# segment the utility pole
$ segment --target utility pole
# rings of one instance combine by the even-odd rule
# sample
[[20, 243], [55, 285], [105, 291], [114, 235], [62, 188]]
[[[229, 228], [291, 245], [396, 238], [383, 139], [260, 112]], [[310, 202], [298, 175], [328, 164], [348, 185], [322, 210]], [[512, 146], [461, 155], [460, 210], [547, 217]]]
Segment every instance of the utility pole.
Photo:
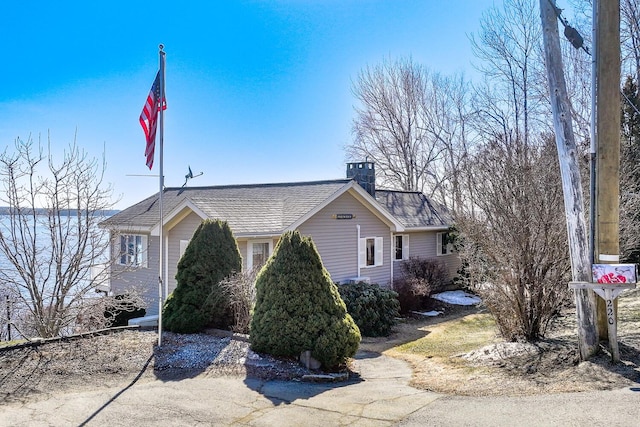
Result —
[[[577, 150], [571, 120], [571, 107], [568, 98], [562, 63], [557, 18], [557, 9], [553, 0], [540, 0], [540, 5], [545, 56], [558, 157], [562, 181], [572, 275], [573, 282], [591, 282], [591, 270], [587, 229], [584, 210], [584, 200], [577, 154]], [[598, 337], [595, 320], [595, 293], [589, 289], [575, 288], [575, 296], [580, 356], [582, 360], [587, 360], [598, 351]]]
[[[596, 17], [595, 25], [596, 99], [596, 198], [595, 202], [596, 214], [596, 234], [594, 256], [596, 263], [619, 263], [619, 199], [620, 125], [621, 116], [620, 107], [620, 5], [619, 0], [594, 0], [593, 12]], [[607, 340], [607, 318], [605, 301], [598, 297], [597, 312], [599, 338]], [[617, 313], [617, 299], [614, 309]]]

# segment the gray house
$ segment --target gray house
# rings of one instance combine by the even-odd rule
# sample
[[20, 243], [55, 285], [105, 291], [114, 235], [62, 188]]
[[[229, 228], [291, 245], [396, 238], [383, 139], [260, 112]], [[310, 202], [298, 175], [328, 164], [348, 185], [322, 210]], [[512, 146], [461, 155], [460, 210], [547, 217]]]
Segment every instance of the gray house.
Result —
[[347, 164], [347, 179], [309, 182], [178, 188], [167, 188], [163, 194], [163, 224], [159, 224], [158, 193], [122, 211], [103, 222], [101, 226], [111, 230], [113, 260], [109, 284], [110, 291], [118, 295], [136, 286], [148, 302], [147, 315], [158, 315], [159, 231], [163, 227], [163, 273], [169, 293], [176, 287], [177, 264], [198, 225], [206, 218], [226, 220], [235, 235], [243, 260], [243, 268], [247, 270], [261, 266], [271, 254], [279, 238], [284, 232], [295, 230], [312, 238], [333, 281], [340, 282], [363, 280], [391, 287], [400, 274], [400, 262], [410, 257], [439, 258], [445, 263], [453, 277], [460, 264], [457, 254], [453, 254], [445, 236], [452, 221], [445, 211], [433, 203], [422, 193], [375, 189], [375, 164], [368, 162]]

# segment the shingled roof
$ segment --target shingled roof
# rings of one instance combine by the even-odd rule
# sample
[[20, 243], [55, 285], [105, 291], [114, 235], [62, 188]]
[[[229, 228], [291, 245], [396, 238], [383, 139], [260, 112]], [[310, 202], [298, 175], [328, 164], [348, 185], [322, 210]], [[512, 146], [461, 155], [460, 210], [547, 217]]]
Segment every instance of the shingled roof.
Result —
[[[226, 220], [235, 233], [277, 233], [282, 231], [336, 193], [344, 189], [351, 181], [346, 179], [338, 180], [291, 183], [238, 185], [202, 187], [166, 188], [163, 194], [164, 214], [168, 214], [188, 200], [210, 218], [220, 218]], [[107, 229], [113, 227], [138, 229], [155, 227], [159, 220], [158, 193], [114, 215], [100, 224]]]
[[445, 208], [436, 204], [430, 200], [421, 192], [411, 192], [376, 189], [375, 196], [376, 200], [384, 207], [406, 228], [416, 228], [447, 227], [453, 224], [451, 216]]
[[[164, 214], [169, 214], [186, 203], [193, 205], [204, 215], [209, 218], [219, 218], [227, 221], [235, 234], [276, 234], [281, 233], [312, 211], [347, 189], [352, 181], [348, 179], [292, 183], [237, 185], [201, 187], [167, 188], [163, 194]], [[448, 227], [452, 221], [446, 210], [432, 202], [423, 193], [386, 190], [376, 190], [375, 197], [381, 208], [393, 217], [395, 221], [408, 229], [437, 228]], [[101, 227], [142, 230], [150, 230], [159, 224], [158, 194], [155, 194], [107, 219], [101, 223]]]

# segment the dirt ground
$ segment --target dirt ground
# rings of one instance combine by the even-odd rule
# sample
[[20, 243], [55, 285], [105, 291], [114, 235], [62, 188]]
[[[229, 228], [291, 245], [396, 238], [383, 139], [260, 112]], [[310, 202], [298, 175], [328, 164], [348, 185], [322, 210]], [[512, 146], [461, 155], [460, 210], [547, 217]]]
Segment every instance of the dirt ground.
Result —
[[414, 372], [412, 384], [416, 388], [450, 394], [475, 396], [524, 395], [615, 389], [640, 386], [640, 289], [625, 292], [618, 300], [618, 342], [621, 361], [613, 364], [607, 342], [602, 343], [600, 353], [586, 362], [580, 362], [579, 357], [575, 309], [567, 309], [551, 326], [546, 339], [534, 344], [504, 342], [496, 335], [496, 343], [462, 354], [454, 355], [446, 359], [419, 355], [398, 351], [397, 345], [423, 337], [435, 331], [448, 321], [452, 319], [485, 311], [477, 307], [441, 307], [449, 314], [444, 317], [410, 320], [398, 325], [394, 334], [386, 339], [375, 338], [364, 338], [361, 347], [405, 360], [412, 365]]
[[244, 376], [256, 378], [289, 380], [312, 373], [295, 361], [279, 359], [251, 352], [246, 337], [215, 333], [182, 335], [164, 332], [162, 346], [158, 347], [158, 334], [154, 331], [122, 330], [113, 333], [88, 335], [82, 338], [67, 339], [14, 349], [0, 349], [0, 402], [23, 401], [45, 399], [52, 393], [126, 386], [134, 382], [142, 382], [154, 380], [173, 381], [200, 376]]
[[[586, 362], [579, 363], [575, 325], [575, 311], [569, 310], [555, 322], [546, 340], [534, 344], [497, 342], [489, 346], [445, 359], [401, 352], [394, 347], [425, 336], [453, 319], [482, 312], [483, 308], [443, 306], [446, 315], [437, 318], [411, 319], [400, 323], [389, 338], [364, 338], [360, 349], [378, 352], [409, 361], [414, 370], [413, 387], [456, 395], [517, 395], [615, 389], [640, 385], [640, 289], [625, 294], [619, 299], [618, 334], [621, 362], [613, 364], [605, 345], [599, 355]], [[165, 333], [162, 348], [157, 348], [157, 334], [152, 331], [125, 331], [8, 350], [0, 348], [0, 402], [38, 400], [58, 392], [128, 385], [133, 382], [154, 380], [171, 381], [197, 376], [239, 375], [267, 379], [296, 379], [309, 372], [294, 361], [277, 359], [252, 352], [245, 336], [230, 337], [211, 334], [184, 335]]]

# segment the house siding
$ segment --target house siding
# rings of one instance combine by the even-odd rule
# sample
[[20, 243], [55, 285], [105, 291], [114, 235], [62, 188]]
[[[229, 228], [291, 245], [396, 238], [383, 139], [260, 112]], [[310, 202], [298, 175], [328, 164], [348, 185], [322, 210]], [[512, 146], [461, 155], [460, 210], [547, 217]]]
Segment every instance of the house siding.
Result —
[[180, 240], [189, 240], [192, 238], [195, 231], [202, 222], [202, 218], [196, 214], [192, 212], [173, 228], [167, 232], [167, 248], [166, 248], [168, 260], [167, 261], [167, 276], [165, 280], [167, 280], [169, 293], [173, 292], [178, 284], [175, 278], [177, 272], [177, 266], [180, 256]]
[[[111, 265], [111, 290], [116, 295], [125, 294], [128, 292], [138, 292], [147, 304], [145, 308], [147, 315], [158, 315], [158, 284], [159, 258], [158, 254], [159, 250], [158, 236], [147, 236], [147, 267], [127, 267], [115, 263]], [[115, 234], [115, 238], [112, 238], [111, 254], [115, 254], [119, 253], [119, 234]]]
[[[459, 257], [456, 253], [441, 256], [437, 256], [437, 231], [424, 231], [422, 232], [410, 232], [398, 233], [409, 235], [409, 256], [436, 260], [444, 263], [448, 272], [448, 278], [451, 280], [456, 276], [461, 264]], [[394, 261], [394, 280], [402, 278], [402, 272], [401, 261]]]
[[[390, 228], [349, 193], [344, 193], [336, 199], [298, 227], [301, 234], [312, 238], [322, 259], [323, 264], [330, 274], [333, 282], [340, 282], [358, 277], [358, 236], [357, 225], [360, 225], [360, 237], [383, 237], [383, 265], [372, 267], [361, 267], [360, 272], [360, 277], [368, 277], [371, 282], [386, 286], [390, 284], [391, 267], [390, 262]], [[338, 220], [332, 217], [337, 214], [349, 214], [356, 215], [353, 219]]]
[[236, 239], [238, 247], [239, 250], [242, 258], [242, 267], [243, 271], [246, 271], [247, 265], [247, 250], [248, 244], [247, 240], [240, 240]]

